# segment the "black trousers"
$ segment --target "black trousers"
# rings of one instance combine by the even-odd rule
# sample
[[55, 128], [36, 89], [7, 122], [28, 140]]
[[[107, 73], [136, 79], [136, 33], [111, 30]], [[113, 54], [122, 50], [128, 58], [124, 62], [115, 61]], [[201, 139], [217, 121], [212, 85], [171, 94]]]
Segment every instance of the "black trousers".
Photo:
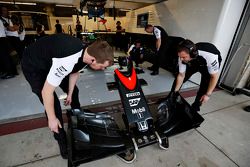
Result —
[[[24, 75], [26, 79], [29, 83], [31, 87], [33, 93], [35, 93], [38, 97], [42, 104], [43, 104], [43, 101], [41, 92], [44, 84], [46, 80], [47, 74], [38, 71], [26, 62], [25, 63], [25, 59], [22, 59], [22, 67]], [[54, 91], [54, 104], [55, 114], [62, 126], [61, 130], [59, 127], [59, 133], [55, 133], [54, 131], [54, 138], [59, 142], [57, 143], [62, 144], [66, 143], [66, 135], [63, 124], [62, 110], [60, 104], [60, 102], [58, 98], [56, 93]], [[74, 109], [80, 109], [79, 95], [79, 91], [76, 85], [73, 90], [71, 108]], [[66, 76], [63, 80], [59, 86], [65, 93], [68, 93], [69, 81], [69, 76]]]
[[124, 50], [124, 39], [125, 41], [124, 35], [123, 35], [119, 33], [115, 35], [115, 45], [116, 49], [120, 48], [120, 50]]
[[20, 59], [21, 59], [22, 55], [22, 50], [23, 52], [22, 45], [22, 44], [19, 38], [20, 37], [11, 36], [7, 36], [8, 40], [9, 39], [12, 46], [15, 51], [16, 49], [16, 53], [17, 52]]
[[155, 56], [153, 63], [152, 69], [154, 70], [152, 71], [159, 71], [159, 70], [161, 59], [163, 59], [164, 56], [166, 56], [166, 54], [168, 47], [169, 47], [168, 42], [166, 43], [161, 45], [160, 49], [159, 50]]
[[143, 62], [143, 58], [139, 57], [141, 56], [140, 52], [130, 52], [130, 56], [131, 60], [135, 62], [136, 66], [137, 66]]
[[76, 37], [80, 39], [81, 41], [83, 38], [83, 37], [81, 33], [82, 32], [77, 32], [76, 35]]
[[11, 74], [17, 74], [17, 71], [16, 66], [10, 55], [11, 47], [11, 45], [9, 39], [6, 37], [1, 37], [0, 40], [0, 60], [1, 72], [5, 72]]
[[[196, 60], [193, 60], [189, 66], [188, 64], [186, 69], [185, 76], [183, 83], [184, 83], [194, 74], [198, 72], [201, 73], [201, 77], [200, 86], [195, 99], [194, 104], [195, 105], [199, 106], [201, 105], [200, 100], [203, 95], [206, 94], [210, 80], [211, 77], [208, 71], [207, 67], [205, 63], [200, 64], [200, 62]], [[176, 84], [176, 78], [173, 83], [171, 91], [174, 91]]]

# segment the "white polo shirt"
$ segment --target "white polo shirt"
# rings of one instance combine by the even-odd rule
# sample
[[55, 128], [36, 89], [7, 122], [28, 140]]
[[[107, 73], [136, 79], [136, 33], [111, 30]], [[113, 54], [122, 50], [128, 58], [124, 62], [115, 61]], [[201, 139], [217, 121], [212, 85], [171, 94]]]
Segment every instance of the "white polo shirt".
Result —
[[156, 27], [155, 26], [153, 30], [154, 32], [154, 36], [155, 34], [156, 39], [161, 39], [161, 30]]
[[73, 70], [74, 66], [78, 61], [79, 58], [81, 57], [83, 50], [80, 51], [72, 55], [66, 56], [68, 57], [58, 58], [52, 58], [52, 65], [49, 72], [47, 76], [47, 81], [52, 85], [56, 87], [59, 86], [62, 81], [65, 77], [66, 76]]
[[[18, 32], [19, 31], [10, 31], [6, 29], [8, 28], [5, 28], [5, 30], [6, 36], [10, 36], [19, 37]], [[11, 20], [7, 18], [3, 17], [2, 17], [5, 21], [6, 19], [7, 24], [8, 22], [10, 26], [13, 26], [13, 24]]]
[[19, 35], [20, 42], [21, 41], [23, 41], [25, 37], [26, 31], [25, 33], [25, 28]]
[[2, 21], [0, 19], [0, 37], [6, 37], [5, 28]]

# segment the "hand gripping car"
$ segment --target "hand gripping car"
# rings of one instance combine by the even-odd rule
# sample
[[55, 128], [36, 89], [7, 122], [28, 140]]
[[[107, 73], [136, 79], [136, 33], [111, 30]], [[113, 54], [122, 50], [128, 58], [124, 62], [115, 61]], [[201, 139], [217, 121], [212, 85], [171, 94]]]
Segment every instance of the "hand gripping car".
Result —
[[205, 120], [196, 112], [192, 112], [190, 109], [190, 105], [178, 94], [171, 94], [158, 106], [157, 118], [153, 119], [145, 97], [142, 90], [134, 68], [129, 62], [128, 71], [122, 72], [117, 69], [116, 68], [114, 76], [121, 99], [124, 111], [122, 114], [123, 121], [125, 125], [125, 129], [120, 129], [114, 119], [106, 112], [93, 113], [87, 110], [68, 110], [67, 115], [69, 120], [68, 129], [68, 167], [77, 166], [81, 164], [116, 154], [121, 157], [127, 155], [127, 153], [134, 154], [131, 160], [126, 162], [132, 162], [136, 157], [136, 153], [140, 148], [157, 143], [158, 143], [161, 149], [168, 149], [168, 137], [197, 127]]

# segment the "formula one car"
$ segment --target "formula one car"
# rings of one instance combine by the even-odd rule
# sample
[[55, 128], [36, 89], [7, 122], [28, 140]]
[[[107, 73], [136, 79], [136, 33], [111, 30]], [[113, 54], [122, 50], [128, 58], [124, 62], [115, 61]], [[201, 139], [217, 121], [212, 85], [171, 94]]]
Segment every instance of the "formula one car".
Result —
[[168, 137], [200, 126], [204, 119], [196, 112], [193, 112], [190, 105], [177, 93], [172, 93], [158, 106], [157, 117], [153, 118], [135, 71], [130, 61], [126, 71], [120, 71], [117, 68], [114, 72], [115, 81], [120, 95], [124, 111], [122, 114], [122, 118], [125, 125], [124, 129], [119, 128], [114, 118], [107, 112], [102, 112], [94, 113], [88, 110], [67, 110], [68, 122], [68, 167], [77, 166], [84, 163], [103, 158], [108, 156], [125, 154], [125, 153], [130, 152], [134, 154], [132, 161], [136, 158], [136, 153], [139, 149], [153, 144], [158, 143], [160, 148], [164, 149], [168, 149]]

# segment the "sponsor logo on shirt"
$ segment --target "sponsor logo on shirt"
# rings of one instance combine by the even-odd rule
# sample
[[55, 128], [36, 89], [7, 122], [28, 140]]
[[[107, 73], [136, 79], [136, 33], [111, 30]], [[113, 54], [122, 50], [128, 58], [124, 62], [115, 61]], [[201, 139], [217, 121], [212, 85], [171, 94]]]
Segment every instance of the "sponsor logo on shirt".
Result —
[[156, 36], [160, 34], [159, 31], [155, 31], [155, 34]]
[[216, 60], [212, 63], [211, 64], [213, 67], [217, 65], [217, 61]]
[[57, 68], [56, 69], [57, 73], [56, 71], [55, 75], [60, 78], [65, 75], [63, 74], [68, 71], [62, 66]]
[[211, 69], [214, 71], [220, 70], [219, 69], [218, 63], [215, 59], [215, 61], [211, 63]]

